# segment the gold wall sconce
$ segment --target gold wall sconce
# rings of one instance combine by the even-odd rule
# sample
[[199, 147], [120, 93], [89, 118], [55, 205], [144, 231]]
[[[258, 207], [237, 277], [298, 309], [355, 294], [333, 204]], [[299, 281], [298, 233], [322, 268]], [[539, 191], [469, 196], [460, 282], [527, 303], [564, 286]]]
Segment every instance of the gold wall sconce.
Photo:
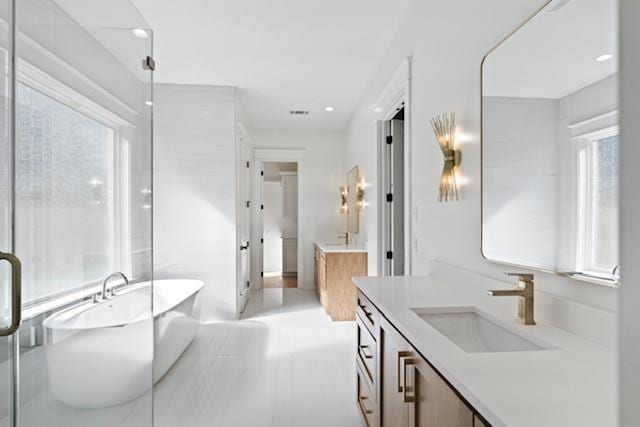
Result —
[[360, 173], [359, 167], [356, 166], [348, 172], [345, 191], [347, 210], [347, 231], [350, 233], [359, 233], [360, 214], [366, 205], [365, 198], [365, 182]]
[[340, 189], [341, 202], [340, 209], [340, 213], [343, 214], [347, 214], [349, 210], [348, 207], [348, 203], [347, 198], [348, 194], [348, 190], [347, 186], [341, 186]]
[[451, 113], [433, 118], [430, 122], [432, 126], [439, 146], [443, 154], [443, 158], [444, 164], [439, 186], [438, 202], [444, 202], [455, 201], [459, 200], [458, 188], [455, 171], [459, 166], [461, 162], [461, 152], [455, 149], [456, 119], [455, 113]]
[[364, 179], [361, 179], [357, 182], [356, 187], [356, 205], [358, 210], [362, 210], [365, 206], [365, 183]]

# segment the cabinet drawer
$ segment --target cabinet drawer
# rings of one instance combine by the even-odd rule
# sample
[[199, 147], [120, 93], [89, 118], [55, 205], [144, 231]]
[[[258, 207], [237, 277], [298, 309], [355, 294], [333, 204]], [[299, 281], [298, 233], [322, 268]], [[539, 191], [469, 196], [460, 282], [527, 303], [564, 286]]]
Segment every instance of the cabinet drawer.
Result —
[[357, 332], [357, 359], [361, 362], [364, 373], [370, 385], [374, 388], [376, 376], [377, 356], [377, 347], [375, 339], [369, 330], [364, 324], [364, 322], [359, 315], [356, 316]]
[[372, 335], [375, 335], [375, 326], [377, 322], [377, 310], [362, 293], [358, 290], [357, 296], [357, 300], [356, 313], [360, 315], [364, 325], [368, 328]]
[[377, 405], [373, 394], [366, 380], [360, 363], [358, 361], [357, 366], [357, 404], [363, 417], [367, 427], [375, 427]]

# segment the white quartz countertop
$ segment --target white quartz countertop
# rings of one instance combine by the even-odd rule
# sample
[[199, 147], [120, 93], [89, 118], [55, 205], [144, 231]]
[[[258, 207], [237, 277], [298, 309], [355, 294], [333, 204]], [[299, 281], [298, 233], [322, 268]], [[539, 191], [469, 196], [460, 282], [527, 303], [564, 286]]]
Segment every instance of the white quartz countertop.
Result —
[[315, 244], [322, 252], [329, 253], [362, 253], [367, 252], [366, 248], [362, 245], [356, 245], [352, 244], [346, 245], [343, 243], [321, 242], [316, 242]]
[[[356, 285], [424, 358], [430, 362], [493, 427], [612, 427], [617, 425], [616, 363], [614, 351], [557, 328], [539, 322], [534, 326], [522, 326], [516, 319], [517, 297], [490, 297], [484, 287], [477, 284], [455, 283], [443, 278], [431, 277], [368, 277], [353, 279]], [[541, 351], [505, 352], [497, 353], [467, 353], [419, 317], [410, 309], [431, 307], [475, 307], [516, 328], [521, 335], [535, 342], [542, 342], [552, 349]]]

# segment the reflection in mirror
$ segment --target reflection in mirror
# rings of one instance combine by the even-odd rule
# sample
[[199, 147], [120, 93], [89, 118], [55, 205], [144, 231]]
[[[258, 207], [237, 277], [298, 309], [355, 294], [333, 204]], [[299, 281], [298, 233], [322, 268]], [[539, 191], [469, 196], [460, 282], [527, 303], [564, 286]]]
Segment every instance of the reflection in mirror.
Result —
[[483, 72], [483, 200], [482, 249], [484, 256], [493, 261], [566, 274], [572, 277], [604, 283], [616, 283], [619, 274], [618, 165], [617, 32], [617, 0], [555, 0], [485, 57]]

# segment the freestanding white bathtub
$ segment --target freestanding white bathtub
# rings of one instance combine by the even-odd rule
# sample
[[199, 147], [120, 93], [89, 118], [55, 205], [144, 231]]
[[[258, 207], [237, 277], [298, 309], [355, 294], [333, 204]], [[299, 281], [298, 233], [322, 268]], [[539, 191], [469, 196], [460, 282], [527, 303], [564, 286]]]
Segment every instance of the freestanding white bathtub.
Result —
[[137, 283], [122, 289], [111, 298], [97, 303], [85, 302], [52, 315], [44, 321], [47, 364], [50, 389], [57, 399], [75, 408], [98, 408], [116, 405], [139, 397], [151, 389], [153, 385], [163, 377], [195, 337], [199, 326], [200, 307], [198, 295], [204, 283], [197, 280], [155, 280], [153, 284], [153, 317], [150, 305], [152, 291], [150, 282]]

